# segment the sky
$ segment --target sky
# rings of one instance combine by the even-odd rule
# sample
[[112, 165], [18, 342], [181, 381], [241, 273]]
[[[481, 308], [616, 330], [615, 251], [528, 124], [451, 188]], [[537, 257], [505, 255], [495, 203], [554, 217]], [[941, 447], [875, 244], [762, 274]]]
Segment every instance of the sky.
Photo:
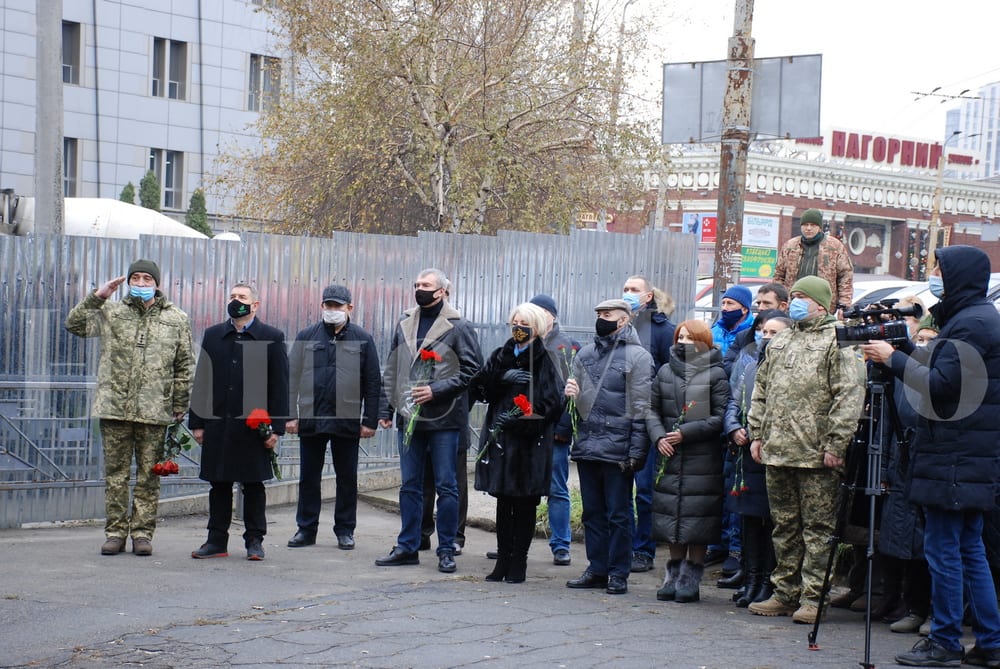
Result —
[[[812, 54], [822, 54], [821, 112], [820, 127], [825, 134], [831, 127], [933, 141], [944, 139], [946, 110], [957, 107], [959, 100], [917, 94], [913, 92], [953, 95], [976, 95], [979, 86], [1000, 80], [1000, 3], [990, 0], [947, 0], [943, 2], [914, 2], [910, 0], [841, 0], [832, 3], [815, 0], [755, 0], [751, 33], [757, 58]], [[633, 8], [655, 19], [654, 51], [645, 70], [650, 79], [662, 81], [662, 63], [721, 60], [726, 58], [728, 39], [732, 36], [735, 0], [638, 0]]]

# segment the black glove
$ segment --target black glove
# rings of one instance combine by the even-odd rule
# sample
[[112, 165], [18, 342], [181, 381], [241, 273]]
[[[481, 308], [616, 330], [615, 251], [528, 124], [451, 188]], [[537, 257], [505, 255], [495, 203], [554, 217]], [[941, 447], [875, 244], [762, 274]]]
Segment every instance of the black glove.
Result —
[[501, 381], [506, 384], [514, 385], [519, 384], [526, 384], [530, 382], [531, 378], [531, 372], [524, 370], [512, 369], [505, 372], [501, 377]]
[[628, 474], [632, 474], [642, 469], [644, 463], [635, 458], [630, 457], [619, 463], [619, 467], [622, 473]]
[[514, 417], [506, 413], [502, 413], [498, 415], [494, 421], [493, 426], [490, 432], [497, 432], [501, 431], [504, 427], [514, 419]]

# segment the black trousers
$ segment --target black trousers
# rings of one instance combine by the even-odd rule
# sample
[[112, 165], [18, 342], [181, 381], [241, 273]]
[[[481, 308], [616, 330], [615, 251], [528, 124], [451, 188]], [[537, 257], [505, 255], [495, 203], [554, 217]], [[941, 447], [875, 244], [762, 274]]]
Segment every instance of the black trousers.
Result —
[[336, 484], [333, 531], [338, 536], [353, 534], [356, 526], [358, 486], [359, 437], [340, 437], [330, 434], [300, 436], [300, 462], [299, 493], [296, 518], [298, 528], [314, 535], [317, 533], [322, 503], [321, 482], [327, 447], [329, 442], [336, 479]]
[[[208, 543], [224, 547], [228, 547], [229, 529], [232, 520], [233, 504], [233, 482], [224, 482], [212, 481], [209, 498]], [[245, 543], [253, 538], [262, 540], [266, 533], [266, 494], [263, 482], [241, 482], [243, 497], [243, 518], [245, 530], [243, 536]]]

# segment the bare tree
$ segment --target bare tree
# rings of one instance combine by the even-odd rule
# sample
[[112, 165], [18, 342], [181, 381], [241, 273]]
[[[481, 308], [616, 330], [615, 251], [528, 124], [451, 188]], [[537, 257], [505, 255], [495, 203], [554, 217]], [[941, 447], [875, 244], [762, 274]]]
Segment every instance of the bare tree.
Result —
[[[409, 234], [421, 229], [481, 233], [500, 228], [563, 231], [574, 225], [577, 212], [596, 210], [610, 183], [622, 199], [632, 192], [638, 162], [655, 151], [655, 133], [650, 124], [630, 119], [627, 87], [635, 54], [644, 45], [642, 26], [627, 33], [618, 29], [623, 3], [560, 0], [284, 0], [273, 10], [294, 64], [294, 95], [283, 93], [278, 104], [263, 112], [258, 126], [267, 143], [263, 153], [229, 153], [222, 182], [238, 196], [240, 214], [277, 220], [290, 232], [321, 234], [337, 229]], [[613, 93], [619, 96], [617, 119], [610, 109]]]

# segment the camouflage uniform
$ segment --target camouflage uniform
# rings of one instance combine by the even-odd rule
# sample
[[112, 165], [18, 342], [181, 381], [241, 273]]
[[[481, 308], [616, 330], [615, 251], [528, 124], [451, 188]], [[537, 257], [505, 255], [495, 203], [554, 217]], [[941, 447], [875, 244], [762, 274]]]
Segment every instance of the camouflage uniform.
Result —
[[[140, 299], [129, 296], [118, 302], [109, 302], [92, 293], [70, 311], [65, 324], [68, 331], [80, 337], [102, 337], [96, 393], [92, 414], [101, 419], [106, 485], [106, 536], [151, 539], [155, 526], [160, 481], [150, 468], [162, 455], [165, 426], [173, 420], [173, 415], [186, 413], [189, 402], [194, 360], [190, 321], [186, 314], [157, 291], [153, 304], [147, 309]], [[128, 507], [130, 467], [134, 455], [138, 473], [129, 527]]]
[[829, 552], [826, 541], [834, 532], [840, 473], [823, 465], [824, 451], [844, 459], [863, 408], [865, 389], [865, 368], [857, 348], [838, 348], [835, 336], [836, 318], [825, 316], [797, 323], [794, 327], [777, 334], [767, 345], [765, 360], [757, 373], [748, 420], [751, 437], [762, 441], [762, 458], [765, 465], [769, 502], [774, 523], [773, 540], [777, 563], [772, 575], [776, 597], [789, 605], [817, 605]]
[[[850, 304], [853, 300], [853, 265], [843, 243], [825, 233], [820, 233], [825, 235], [819, 243], [816, 275], [828, 282], [832, 291], [832, 304], [827, 307], [830, 312], [836, 312], [836, 304]], [[779, 253], [774, 272], [773, 280], [783, 285], [790, 290], [795, 281], [800, 278], [799, 271], [803, 254], [801, 236], [796, 236], [784, 244]]]

